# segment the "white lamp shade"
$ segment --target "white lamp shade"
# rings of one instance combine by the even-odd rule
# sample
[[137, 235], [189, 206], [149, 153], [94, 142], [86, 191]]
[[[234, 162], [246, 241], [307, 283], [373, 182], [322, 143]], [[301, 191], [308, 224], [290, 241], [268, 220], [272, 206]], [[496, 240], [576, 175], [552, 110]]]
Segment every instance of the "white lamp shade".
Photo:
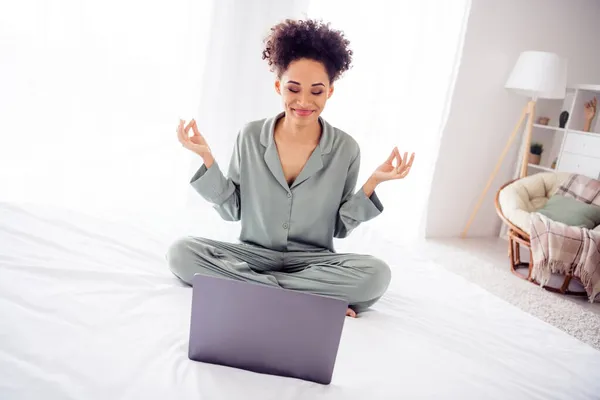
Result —
[[521, 53], [505, 85], [506, 88], [514, 91], [519, 94], [534, 98], [561, 99], [565, 97], [566, 88], [567, 62], [556, 54], [547, 52], [535, 51], [526, 51]]

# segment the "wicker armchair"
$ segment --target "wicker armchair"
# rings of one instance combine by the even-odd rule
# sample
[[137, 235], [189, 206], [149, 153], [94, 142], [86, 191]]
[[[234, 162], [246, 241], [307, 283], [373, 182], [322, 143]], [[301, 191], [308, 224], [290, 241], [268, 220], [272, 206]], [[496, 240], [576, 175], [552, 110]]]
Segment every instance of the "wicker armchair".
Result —
[[[498, 190], [495, 200], [495, 205], [498, 215], [507, 226], [508, 230], [510, 269], [517, 276], [537, 284], [531, 277], [533, 261], [530, 250], [529, 262], [522, 262], [521, 257], [521, 246], [530, 249], [529, 220], [529, 214], [543, 207], [550, 198], [569, 175], [568, 173], [554, 172], [543, 172], [517, 179], [507, 183]], [[578, 280], [573, 277], [554, 274], [549, 284], [545, 289], [566, 294], [585, 295], [585, 291]]]

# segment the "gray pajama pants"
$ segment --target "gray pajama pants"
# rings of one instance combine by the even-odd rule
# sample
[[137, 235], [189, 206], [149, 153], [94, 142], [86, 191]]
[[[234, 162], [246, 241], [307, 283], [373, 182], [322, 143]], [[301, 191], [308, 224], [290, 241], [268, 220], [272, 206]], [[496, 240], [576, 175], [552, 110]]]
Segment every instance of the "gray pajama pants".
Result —
[[360, 312], [375, 303], [387, 289], [391, 278], [391, 273], [387, 264], [373, 256], [352, 254], [334, 253], [327, 250], [310, 252], [280, 252], [246, 244], [235, 244], [201, 238], [189, 237], [177, 240], [168, 251], [167, 258], [171, 271], [185, 283], [190, 284], [195, 273], [257, 283], [338, 298], [346, 300], [355, 311]]

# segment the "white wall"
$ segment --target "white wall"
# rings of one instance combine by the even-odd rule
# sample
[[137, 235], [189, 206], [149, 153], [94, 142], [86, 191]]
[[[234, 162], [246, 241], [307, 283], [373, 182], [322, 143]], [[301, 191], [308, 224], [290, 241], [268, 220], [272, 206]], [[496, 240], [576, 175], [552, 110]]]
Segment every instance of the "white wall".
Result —
[[[527, 100], [508, 92], [502, 87], [520, 51], [531, 49], [556, 52], [569, 60], [568, 83], [600, 83], [600, 0], [473, 0], [464, 45], [463, 54], [450, 111], [443, 135], [427, 211], [426, 237], [446, 237], [459, 235], [463, 228]], [[493, 199], [497, 188], [512, 177], [520, 139], [516, 140], [469, 232], [469, 236], [488, 236], [498, 234], [500, 222], [494, 210]]]

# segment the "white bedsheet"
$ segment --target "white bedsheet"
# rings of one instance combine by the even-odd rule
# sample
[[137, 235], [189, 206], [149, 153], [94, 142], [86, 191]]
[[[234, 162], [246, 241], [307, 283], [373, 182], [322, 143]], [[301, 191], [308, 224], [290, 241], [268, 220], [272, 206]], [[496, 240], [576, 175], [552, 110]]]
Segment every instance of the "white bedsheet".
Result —
[[106, 221], [72, 213], [39, 207], [0, 204], [0, 399], [82, 399], [262, 399], [600, 399], [600, 352], [510, 305], [470, 283], [427, 261], [425, 257], [394, 249], [383, 250], [358, 232], [353, 245], [361, 243], [392, 263], [394, 276], [390, 290], [374, 308], [356, 320], [346, 319], [332, 384], [328, 386], [189, 361], [187, 353], [191, 290], [181, 285], [167, 269], [163, 256], [169, 243], [179, 235], [204, 233], [217, 238], [235, 238], [236, 226], [222, 222], [211, 214], [201, 218], [190, 214], [183, 219], [154, 217], [145, 220], [132, 216], [131, 223]]

